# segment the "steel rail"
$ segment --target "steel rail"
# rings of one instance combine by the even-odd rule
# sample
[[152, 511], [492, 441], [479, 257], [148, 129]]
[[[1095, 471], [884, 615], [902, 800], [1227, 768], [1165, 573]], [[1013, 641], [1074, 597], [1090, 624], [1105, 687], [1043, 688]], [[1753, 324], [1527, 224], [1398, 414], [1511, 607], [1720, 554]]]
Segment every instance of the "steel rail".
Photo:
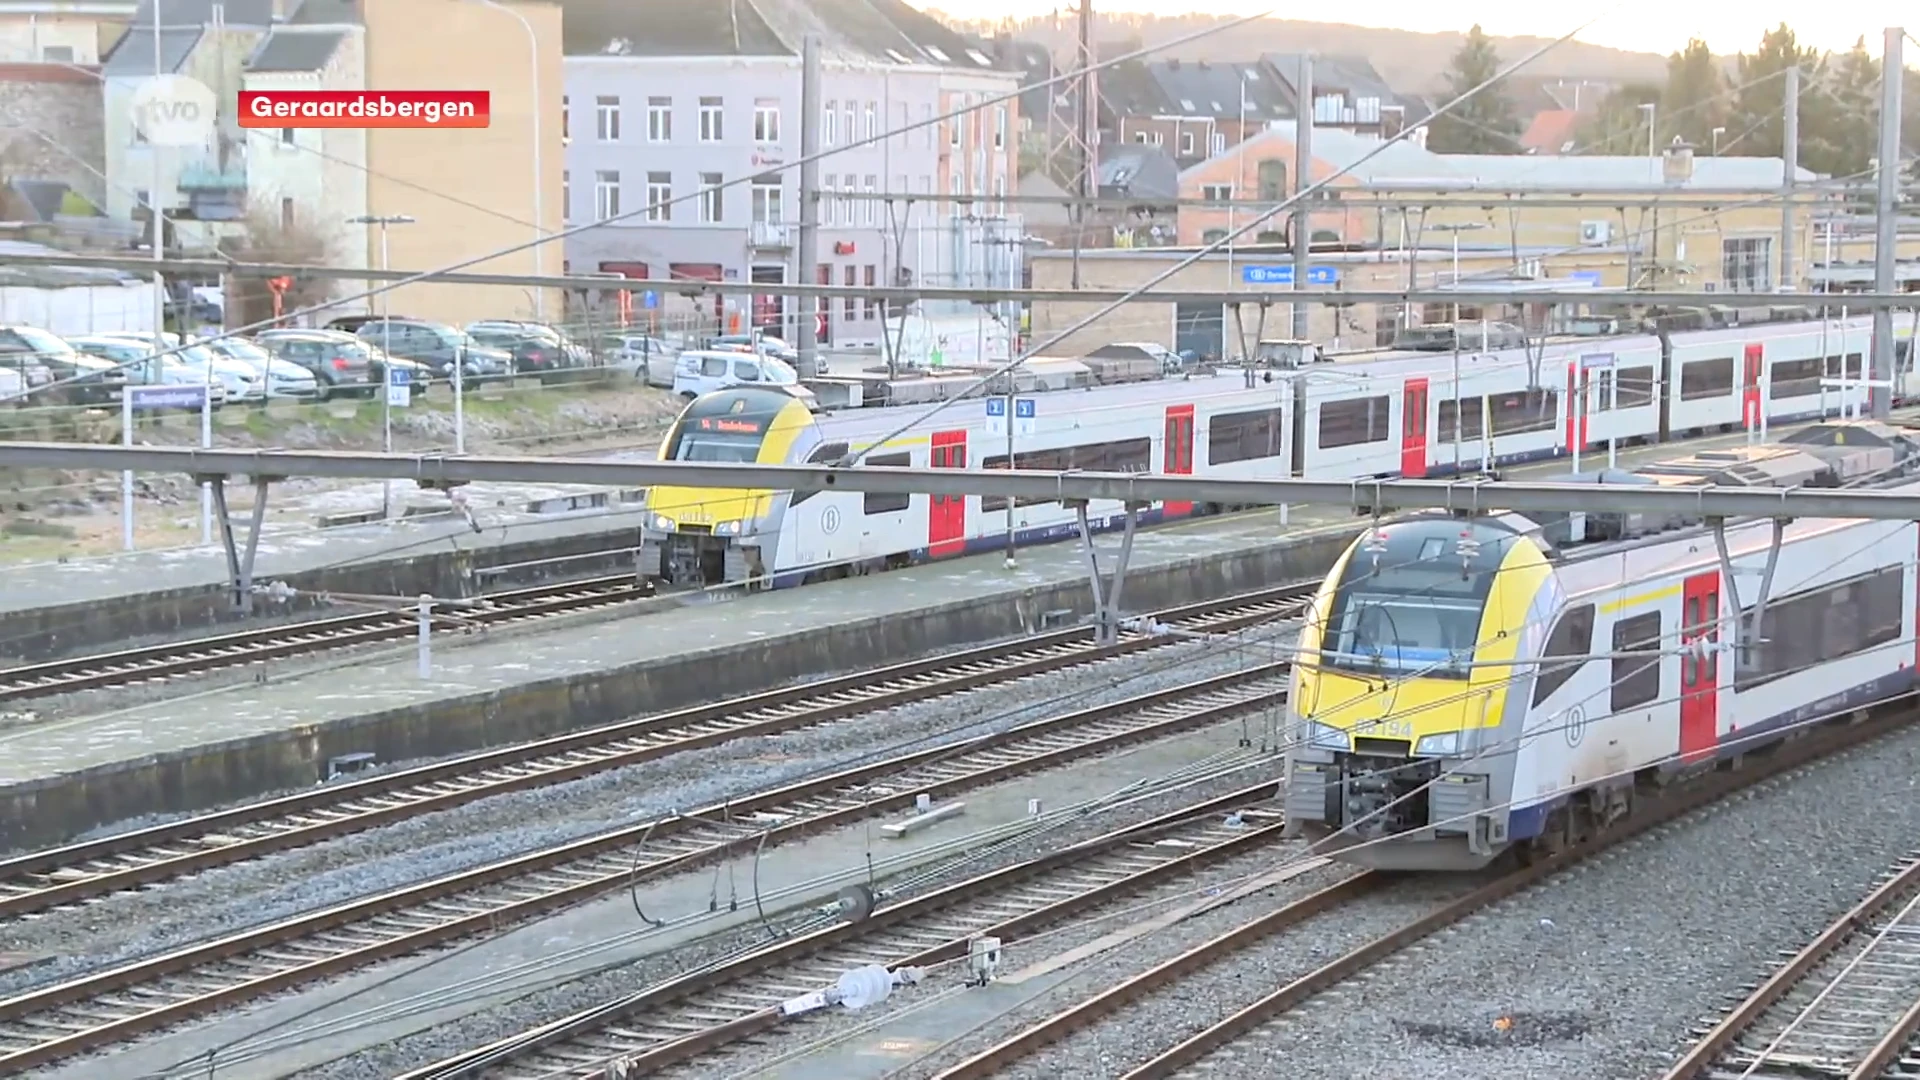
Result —
[[[1005, 944], [1095, 908], [1131, 897], [1194, 869], [1276, 843], [1285, 824], [1271, 804], [1276, 786], [1270, 781], [1185, 807], [1071, 846], [881, 908], [863, 920], [843, 921], [476, 1049], [405, 1074], [398, 1080], [449, 1080], [480, 1075], [507, 1080], [602, 1064], [637, 1076], [704, 1057], [785, 1023], [782, 1003], [817, 988], [820, 970], [878, 963], [893, 970], [934, 965], [964, 956], [973, 937], [996, 936]], [[1244, 813], [1248, 827], [1229, 830], [1216, 819], [1225, 810]]]
[[[1765, 1078], [1784, 1074], [1801, 1075], [1800, 1068], [1808, 1064], [1805, 1051], [1798, 1046], [1774, 1073], [1764, 1070], [1774, 1058], [1787, 1058], [1773, 1045], [1822, 1006], [1828, 990], [1840, 986], [1852, 971], [1850, 961], [1875, 950], [1875, 926], [1885, 924], [1903, 901], [1911, 902], [1920, 891], [1920, 852], [1904, 858], [1871, 893], [1829, 925], [1729, 1010], [1725, 1017], [1701, 1034], [1664, 1076], [1664, 1080], [1699, 1080], [1722, 1070]], [[1910, 997], [1920, 986], [1920, 970], [1914, 969], [1920, 950], [1907, 942], [1908, 985], [1896, 1000], [1864, 1001], [1849, 997], [1848, 1003], [1858, 1011], [1848, 1019], [1848, 1045], [1826, 1048], [1820, 1071], [1854, 1080], [1875, 1080], [1902, 1051], [1920, 1026], [1920, 1003]], [[1806, 987], [1819, 991], [1811, 1001], [1797, 1008], [1786, 1024], [1762, 1028], [1762, 1022], [1785, 1007]], [[1878, 1011], [1892, 1014], [1883, 1033], [1868, 1044], [1862, 1006], [1879, 1006]], [[1824, 981], [1813, 977], [1836, 964], [1840, 968]], [[1858, 1053], [1858, 1063], [1849, 1069], [1845, 1061]], [[1886, 965], [1876, 965], [1882, 975]]]
[[0, 1000], [0, 1073], [39, 1066], [282, 990], [519, 922], [673, 870], [688, 869], [720, 856], [910, 806], [919, 794], [939, 797], [1156, 738], [1162, 738], [1285, 702], [1289, 664], [1274, 663], [1066, 714], [947, 746], [935, 747], [455, 874], [104, 970]]
[[1615, 829], [1510, 873], [1427, 915], [1358, 948], [1297, 979], [1125, 1074], [1121, 1080], [1165, 1080], [1203, 1063], [1212, 1053], [1284, 1016], [1308, 1000], [1370, 968], [1416, 942], [1600, 852], [1723, 799], [1736, 792], [1804, 766], [1833, 753], [1865, 743], [1913, 723], [1920, 715], [1909, 695], [1875, 707], [1878, 715], [1859, 725], [1849, 724], [1850, 709], [1823, 730], [1780, 746], [1764, 756], [1748, 755], [1745, 769], [1712, 772], [1653, 802]]
[[[396, 610], [340, 615], [0, 669], [0, 702], [157, 681], [305, 654], [405, 638], [417, 632], [419, 614], [411, 610]], [[505, 591], [462, 601], [458, 613], [461, 623], [490, 626], [569, 613], [648, 598], [653, 594], [637, 585], [635, 575], [627, 573]]]
[[[1105, 649], [1095, 646], [1091, 628], [1071, 627], [1009, 642], [992, 644], [566, 734], [355, 781], [0, 861], [0, 917], [20, 916], [259, 857], [501, 794], [546, 786], [737, 739], [774, 734], [1105, 661], [1174, 643], [1176, 638], [1131, 634]], [[1317, 584], [1301, 582], [1168, 609], [1153, 618], [1188, 631], [1231, 632], [1282, 617], [1303, 604]]]

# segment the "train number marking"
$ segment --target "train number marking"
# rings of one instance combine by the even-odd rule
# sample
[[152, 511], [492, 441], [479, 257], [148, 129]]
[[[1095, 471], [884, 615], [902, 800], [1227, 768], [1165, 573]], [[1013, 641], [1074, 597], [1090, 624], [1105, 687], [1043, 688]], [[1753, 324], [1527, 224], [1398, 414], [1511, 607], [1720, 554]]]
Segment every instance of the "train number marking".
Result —
[[1414, 726], [1410, 721], [1402, 720], [1380, 719], [1362, 725], [1368, 732], [1376, 737], [1399, 738], [1414, 739]]

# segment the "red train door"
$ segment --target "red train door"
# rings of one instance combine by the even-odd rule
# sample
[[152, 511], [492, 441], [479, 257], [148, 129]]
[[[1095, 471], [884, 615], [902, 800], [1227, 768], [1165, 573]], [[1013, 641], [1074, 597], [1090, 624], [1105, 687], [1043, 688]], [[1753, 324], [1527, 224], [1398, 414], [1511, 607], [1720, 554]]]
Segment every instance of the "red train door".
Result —
[[1760, 426], [1762, 402], [1761, 397], [1761, 379], [1764, 353], [1762, 343], [1750, 343], [1745, 348], [1742, 386], [1743, 422], [1745, 429], [1754, 430]]
[[1401, 474], [1408, 478], [1423, 478], [1427, 472], [1428, 378], [1409, 378], [1403, 387], [1403, 433]]
[[1585, 451], [1589, 441], [1589, 425], [1591, 405], [1585, 410], [1580, 407], [1582, 395], [1588, 392], [1589, 374], [1577, 361], [1569, 364], [1568, 379], [1565, 446], [1570, 454], [1576, 450]]
[[[934, 557], [944, 557], [960, 553], [965, 548], [965, 522], [966, 496], [935, 493], [930, 498], [929, 523], [929, 554]], [[931, 438], [931, 467], [937, 469], [965, 469], [967, 465], [966, 430], [935, 432]]]
[[1690, 763], [1700, 760], [1712, 752], [1718, 743], [1718, 653], [1713, 648], [1719, 641], [1719, 598], [1720, 576], [1717, 570], [1685, 579], [1682, 593], [1680, 731], [1679, 746], [1683, 762]]
[[[1163, 472], [1168, 475], [1191, 476], [1194, 470], [1193, 458], [1195, 409], [1192, 404], [1168, 406], [1165, 417], [1163, 452]], [[1164, 515], [1169, 516], [1183, 516], [1192, 512], [1193, 503], [1169, 501], [1164, 504]]]

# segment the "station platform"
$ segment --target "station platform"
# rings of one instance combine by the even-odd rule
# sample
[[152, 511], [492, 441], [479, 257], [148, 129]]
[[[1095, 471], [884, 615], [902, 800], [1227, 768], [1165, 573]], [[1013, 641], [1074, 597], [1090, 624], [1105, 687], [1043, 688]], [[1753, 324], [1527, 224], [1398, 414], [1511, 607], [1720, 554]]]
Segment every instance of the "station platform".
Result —
[[[720, 599], [702, 593], [671, 609], [630, 617], [582, 615], [579, 622], [451, 640], [435, 649], [430, 679], [420, 678], [413, 646], [110, 713], [24, 724], [0, 735], [0, 847], [42, 847], [129, 817], [196, 810], [317, 782], [337, 756], [371, 753], [379, 764], [414, 760], [499, 745], [1026, 633], [1093, 610], [1082, 547], [1076, 541], [1024, 549], [1011, 571], [997, 553], [796, 589]], [[1359, 522], [1344, 508], [1295, 509], [1284, 526], [1278, 510], [1177, 523], [1137, 533], [1122, 601], [1127, 612], [1148, 611], [1323, 574], [1358, 530]]]

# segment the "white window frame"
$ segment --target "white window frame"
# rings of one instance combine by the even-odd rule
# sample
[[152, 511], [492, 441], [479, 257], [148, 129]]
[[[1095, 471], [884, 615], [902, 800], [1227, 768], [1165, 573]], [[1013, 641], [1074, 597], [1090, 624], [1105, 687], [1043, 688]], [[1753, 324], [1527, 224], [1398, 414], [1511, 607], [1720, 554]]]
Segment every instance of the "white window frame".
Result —
[[835, 224], [838, 213], [839, 199], [836, 193], [837, 174], [827, 174], [821, 178], [820, 187], [818, 225], [831, 226]]
[[621, 211], [621, 188], [620, 173], [616, 170], [600, 170], [595, 173], [594, 195], [595, 203], [595, 221], [604, 221], [618, 216]]
[[570, 170], [563, 170], [561, 201], [561, 206], [563, 217], [563, 224], [572, 222], [571, 205], [571, 189]]
[[970, 104], [965, 95], [956, 95], [953, 100], [955, 113], [949, 121], [950, 129], [949, 146], [956, 148], [961, 147], [963, 143], [963, 136], [966, 119], [969, 114], [967, 110]]
[[699, 98], [699, 142], [704, 143], [719, 143], [724, 141], [724, 99], [717, 96], [704, 96]]
[[993, 148], [997, 150], [1004, 149], [1007, 143], [1008, 125], [1008, 112], [1005, 104], [995, 107], [994, 128], [992, 143]]
[[648, 99], [648, 141], [652, 143], [661, 143], [670, 142], [672, 138], [672, 97], [655, 96]]
[[875, 140], [879, 135], [879, 121], [878, 102], [868, 101], [865, 106], [864, 119], [864, 131], [866, 140]]
[[596, 124], [596, 139], [601, 142], [620, 142], [621, 120], [620, 98], [616, 95], [598, 95], [595, 102]]
[[821, 146], [830, 147], [836, 145], [837, 135], [837, 115], [838, 104], [837, 100], [826, 102], [821, 119]]
[[784, 224], [784, 186], [780, 184], [756, 181], [751, 184], [751, 206], [754, 223], [763, 224]]
[[[876, 198], [868, 198], [862, 204], [862, 214], [863, 224], [870, 227], [874, 225], [878, 215], [879, 204]], [[878, 196], [878, 176], [870, 174], [864, 177], [863, 186], [863, 193], [868, 196]]]
[[754, 137], [757, 144], [776, 144], [780, 142], [781, 130], [780, 101], [776, 98], [762, 98], [756, 100], [754, 108]]
[[1180, 135], [1180, 152], [1182, 156], [1190, 156], [1195, 153], [1196, 141], [1195, 134], [1189, 130], [1181, 130]]
[[716, 173], [701, 173], [700, 221], [705, 224], [722, 224], [724, 217], [724, 190], [719, 186], [722, 182], [722, 174]]
[[[647, 206], [645, 217], [648, 222], [670, 222], [672, 218], [672, 175], [670, 171], [657, 170], [647, 172], [646, 198]], [[664, 182], [655, 178], [665, 176]]]

